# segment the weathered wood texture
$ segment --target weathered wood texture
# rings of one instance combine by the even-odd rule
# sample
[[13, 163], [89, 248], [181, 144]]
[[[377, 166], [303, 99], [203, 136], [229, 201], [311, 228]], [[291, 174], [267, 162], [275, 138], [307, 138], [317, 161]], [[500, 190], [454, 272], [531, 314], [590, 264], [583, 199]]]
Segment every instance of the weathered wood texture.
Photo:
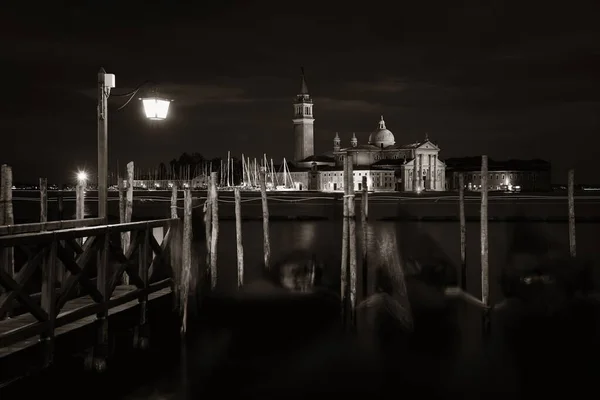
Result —
[[[131, 223], [99, 226], [0, 236], [0, 249], [12, 247], [19, 248], [28, 258], [18, 266], [14, 278], [4, 271], [0, 271], [0, 284], [6, 291], [0, 298], [0, 319], [4, 317], [9, 309], [13, 309], [11, 318], [0, 321], [0, 358], [19, 351], [36, 343], [41, 339], [44, 346], [44, 357], [51, 361], [53, 349], [52, 342], [56, 336], [69, 330], [66, 326], [89, 324], [101, 319], [102, 332], [106, 333], [106, 317], [116, 308], [130, 302], [145, 302], [150, 294], [166, 289], [171, 292], [173, 272], [167, 254], [176, 243], [172, 241], [172, 233], [180, 224], [178, 218]], [[128, 249], [121, 250], [120, 237], [122, 232], [131, 232], [132, 239]], [[56, 279], [57, 260], [66, 267], [67, 272], [62, 282]], [[119, 286], [120, 278], [125, 271], [129, 274], [133, 286]], [[153, 228], [163, 227], [165, 233], [160, 244], [153, 235]], [[100, 335], [98, 341], [106, 345], [105, 337]], [[151, 250], [154, 256], [148, 258], [145, 249]], [[41, 281], [36, 281], [38, 269], [41, 273]], [[77, 286], [81, 286], [82, 292], [76, 293]], [[39, 293], [30, 288], [41, 287]], [[86, 238], [82, 245], [77, 244]]]

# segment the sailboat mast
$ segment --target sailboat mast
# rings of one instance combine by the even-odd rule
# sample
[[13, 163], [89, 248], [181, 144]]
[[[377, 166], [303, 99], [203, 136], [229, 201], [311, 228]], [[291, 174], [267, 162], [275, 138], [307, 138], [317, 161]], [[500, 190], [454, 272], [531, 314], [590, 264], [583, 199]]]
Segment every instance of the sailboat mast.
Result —
[[229, 188], [231, 182], [230, 181], [230, 151], [228, 151], [227, 156], [227, 162], [226, 177], [227, 185]]
[[287, 188], [287, 163], [285, 157], [283, 160], [283, 165], [284, 183], [284, 187]]
[[257, 160], [255, 157], [254, 162], [254, 166], [255, 182], [258, 187], [259, 180], [258, 179], [258, 169]]
[[243, 154], [243, 152], [241, 156], [242, 168], [242, 185], [245, 186], [246, 186], [246, 181], [245, 164], [245, 159]]
[[272, 184], [273, 188], [276, 188], [276, 177], [274, 169], [273, 159], [271, 157], [270, 161], [271, 167], [271, 176]]

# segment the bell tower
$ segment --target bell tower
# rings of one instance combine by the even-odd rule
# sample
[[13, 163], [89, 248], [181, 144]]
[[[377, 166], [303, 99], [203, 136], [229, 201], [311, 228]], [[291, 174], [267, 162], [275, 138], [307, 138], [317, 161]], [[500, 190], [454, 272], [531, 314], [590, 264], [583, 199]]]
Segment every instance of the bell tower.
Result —
[[300, 161], [310, 156], [314, 155], [314, 129], [313, 106], [313, 102], [309, 94], [305, 78], [304, 69], [301, 67], [301, 87], [300, 92], [296, 97], [294, 104], [294, 116], [293, 120], [294, 128], [294, 161]]

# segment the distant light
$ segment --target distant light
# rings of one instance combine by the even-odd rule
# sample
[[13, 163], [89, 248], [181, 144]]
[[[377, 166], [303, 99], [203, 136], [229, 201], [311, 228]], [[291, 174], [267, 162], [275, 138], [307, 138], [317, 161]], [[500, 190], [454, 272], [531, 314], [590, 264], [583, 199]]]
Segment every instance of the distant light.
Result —
[[147, 118], [153, 120], [163, 120], [167, 118], [169, 108], [170, 104], [170, 100], [162, 99], [154, 97], [150, 98], [143, 98], [142, 100], [145, 113]]
[[159, 183], [155, 183], [155, 187], [159, 188], [160, 186], [160, 184]]
[[83, 182], [87, 181], [88, 177], [88, 174], [84, 171], [79, 171], [77, 174], [77, 179], [79, 182]]

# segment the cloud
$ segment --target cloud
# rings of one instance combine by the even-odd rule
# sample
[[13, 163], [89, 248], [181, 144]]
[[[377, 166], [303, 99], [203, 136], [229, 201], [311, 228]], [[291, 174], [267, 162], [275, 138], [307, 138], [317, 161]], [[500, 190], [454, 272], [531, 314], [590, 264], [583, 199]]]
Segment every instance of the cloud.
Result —
[[[262, 98], [249, 95], [248, 91], [244, 88], [238, 86], [207, 84], [160, 83], [157, 87], [159, 95], [176, 101], [177, 107], [192, 107], [202, 105], [212, 105], [243, 104], [261, 102], [286, 101], [283, 99], [268, 97]], [[91, 98], [95, 98], [97, 94], [95, 89], [86, 89], [84, 90], [77, 90], [77, 92]], [[127, 93], [132, 91], [136, 88], [118, 87], [114, 89], [113, 94], [118, 94]], [[148, 93], [143, 86], [135, 97], [142, 97]]]
[[379, 103], [375, 103], [362, 100], [350, 100], [325, 97], [323, 98], [315, 98], [315, 105], [318, 105], [319, 109], [350, 112], [359, 112], [370, 113], [382, 111], [388, 107]]
[[396, 93], [401, 92], [405, 90], [407, 86], [406, 82], [401, 79], [397, 78], [387, 78], [387, 79], [376, 81], [371, 81], [351, 82], [346, 85], [348, 90], [362, 92]]

